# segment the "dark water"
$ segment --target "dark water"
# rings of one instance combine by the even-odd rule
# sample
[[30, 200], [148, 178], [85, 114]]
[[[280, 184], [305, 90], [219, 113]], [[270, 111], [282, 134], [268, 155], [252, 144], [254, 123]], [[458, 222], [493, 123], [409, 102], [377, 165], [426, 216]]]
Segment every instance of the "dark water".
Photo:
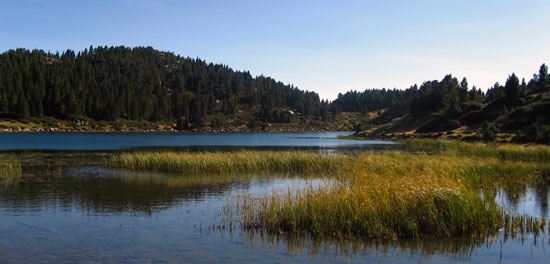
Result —
[[[138, 173], [112, 169], [104, 165], [112, 152], [100, 151], [91, 152], [59, 151], [49, 152], [27, 151], [23, 152], [5, 152], [0, 154], [18, 157], [27, 171], [21, 178], [0, 181], [0, 263], [72, 263], [76, 262], [187, 263], [256, 263], [260, 262], [279, 263], [355, 263], [370, 262], [393, 263], [548, 263], [550, 241], [547, 233], [536, 238], [531, 235], [524, 238], [505, 239], [501, 237], [489, 242], [478, 242], [467, 239], [438, 239], [400, 240], [396, 242], [313, 240], [306, 237], [285, 237], [242, 231], [235, 222], [235, 228], [219, 228], [224, 221], [224, 208], [243, 195], [261, 195], [279, 191], [331, 184], [331, 180], [320, 178], [305, 178], [292, 175], [192, 175], [149, 173]], [[504, 189], [497, 196], [497, 200], [512, 211], [522, 214], [550, 217], [548, 210], [550, 185], [525, 185], [522, 192], [507, 193]], [[323, 133], [314, 140], [307, 134], [296, 135], [306, 141], [317, 140], [318, 145], [335, 143]], [[51, 168], [33, 170], [38, 164], [53, 164]], [[338, 149], [325, 146], [324, 151]], [[285, 140], [300, 140], [281, 136]]]
[[[274, 191], [330, 184], [326, 179], [303, 179], [291, 175], [203, 176], [136, 173], [93, 167], [68, 167], [61, 171], [43, 174], [27, 175], [18, 180], [4, 182], [0, 191], [0, 261], [19, 263], [53, 262], [58, 263], [87, 261], [108, 262], [175, 262], [207, 263], [216, 262], [245, 263], [361, 262], [370, 261], [389, 263], [446, 262], [459, 262], [482, 263], [491, 262], [546, 263], [550, 253], [548, 246], [548, 236], [518, 238], [505, 241], [501, 238], [493, 242], [476, 242], [468, 239], [402, 240], [397, 242], [313, 240], [302, 237], [295, 238], [279, 237], [243, 231], [239, 228], [221, 230], [217, 227], [222, 221], [223, 209], [236, 197], [249, 194], [260, 195]], [[517, 198], [511, 207], [521, 211], [538, 215], [542, 212], [549, 218], [547, 207], [550, 186], [527, 187], [524, 195]], [[501, 192], [499, 198], [506, 202], [510, 199], [505, 192]]]
[[390, 145], [395, 143], [384, 141], [371, 141], [343, 140], [337, 139], [337, 135], [350, 135], [352, 132], [289, 132], [273, 133], [269, 132], [247, 133], [122, 133], [6, 133], [0, 134], [0, 150], [20, 150], [29, 149], [52, 150], [116, 150], [143, 147], [220, 146], [250, 146], [259, 147], [263, 146], [278, 147], [313, 147], [330, 148], [371, 145]]

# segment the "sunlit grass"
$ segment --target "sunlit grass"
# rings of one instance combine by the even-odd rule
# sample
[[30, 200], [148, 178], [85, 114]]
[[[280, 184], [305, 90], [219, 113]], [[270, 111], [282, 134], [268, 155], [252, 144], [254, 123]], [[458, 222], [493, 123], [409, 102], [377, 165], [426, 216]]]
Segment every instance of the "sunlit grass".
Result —
[[127, 153], [116, 156], [113, 159], [115, 165], [119, 167], [134, 170], [147, 170], [171, 172], [194, 173], [237, 173], [270, 171], [300, 173], [318, 173], [334, 171], [341, 171], [342, 165], [347, 164], [350, 157], [344, 156], [334, 156], [328, 157], [316, 153], [304, 152], [293, 152], [287, 151], [283, 152], [263, 151], [241, 151], [225, 153], [223, 152], [199, 153], [153, 152], [131, 153]]
[[[339, 183], [335, 186], [308, 189], [285, 193], [275, 193], [260, 197], [249, 196], [239, 199], [237, 206], [241, 224], [246, 229], [290, 234], [301, 233], [319, 237], [358, 238], [380, 238], [393, 239], [425, 236], [446, 237], [463, 235], [484, 238], [507, 226], [510, 232], [514, 231], [509, 219], [514, 219], [496, 205], [495, 196], [498, 188], [512, 190], [538, 178], [538, 168], [546, 166], [549, 156], [548, 147], [508, 145], [494, 146], [450, 141], [430, 140], [425, 144], [433, 147], [421, 152], [420, 147], [423, 141], [407, 141], [407, 148], [415, 148], [415, 152], [391, 151], [353, 155], [333, 155], [327, 156], [316, 153], [295, 151], [252, 151], [201, 153], [174, 152], [132, 153], [121, 154], [112, 158], [117, 167], [135, 170], [148, 170], [174, 172], [187, 174], [206, 173], [234, 173], [273, 172], [326, 175], [337, 179]], [[515, 220], [518, 227], [530, 221], [532, 227], [541, 225], [537, 219]]]
[[454, 140], [413, 139], [409, 139], [403, 142], [408, 150], [416, 151], [439, 152], [447, 154], [472, 155], [479, 157], [493, 157], [505, 160], [524, 160], [528, 161], [533, 160], [550, 161], [550, 146], [542, 145], [530, 145], [508, 144], [482, 143], [473, 143]]
[[[392, 239], [405, 237], [470, 235], [476, 237], [483, 237], [496, 231], [502, 226], [502, 212], [493, 199], [486, 199], [480, 195], [479, 189], [484, 186], [491, 186], [500, 179], [513, 178], [526, 171], [534, 171], [534, 167], [526, 166], [517, 170], [505, 170], [501, 173], [498, 159], [481, 160], [465, 157], [461, 159], [443, 155], [411, 154], [395, 152], [377, 154], [365, 154], [354, 157], [345, 167], [348, 171], [340, 186], [333, 188], [312, 189], [301, 191], [296, 194], [276, 194], [263, 197], [245, 197], [238, 206], [242, 216], [241, 221], [244, 227], [250, 229], [262, 229], [276, 233], [305, 233], [318, 236], [388, 238]], [[475, 169], [482, 167], [488, 179], [479, 179]]]
[[483, 236], [488, 232], [495, 232], [500, 225], [501, 213], [496, 204], [484, 200], [473, 192], [458, 188], [442, 187], [431, 189], [435, 185], [415, 185], [400, 189], [388, 188], [392, 190], [377, 190], [370, 188], [342, 186], [334, 189], [308, 190], [292, 196], [272, 196], [257, 200], [245, 200], [241, 206], [242, 223], [245, 228], [254, 229], [261, 228], [273, 233], [306, 233], [315, 236], [333, 236], [342, 238], [355, 237], [386, 238], [418, 237], [427, 235], [440, 236], [466, 235]]

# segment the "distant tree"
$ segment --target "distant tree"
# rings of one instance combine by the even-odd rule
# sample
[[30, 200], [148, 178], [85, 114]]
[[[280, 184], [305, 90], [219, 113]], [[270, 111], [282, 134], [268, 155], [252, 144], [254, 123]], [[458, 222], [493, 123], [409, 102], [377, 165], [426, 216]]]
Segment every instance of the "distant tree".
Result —
[[519, 79], [513, 72], [513, 74], [509, 76], [504, 87], [504, 91], [505, 97], [506, 97], [508, 102], [514, 102], [515, 99], [521, 97], [523, 94], [523, 87], [524, 86], [520, 85]]
[[247, 125], [248, 129], [253, 130], [257, 128], [257, 124], [255, 120], [254, 119], [250, 119], [252, 120], [249, 120]]
[[546, 64], [542, 64], [539, 70], [538, 80], [541, 85], [544, 85], [549, 81], [548, 68]]
[[25, 95], [20, 95], [19, 98], [17, 105], [18, 106], [17, 111], [18, 116], [21, 118], [27, 118], [30, 116], [30, 112], [28, 102], [24, 96]]
[[490, 125], [487, 121], [485, 121], [482, 126], [482, 133], [483, 139], [490, 141], [494, 141], [496, 138], [496, 132], [497, 132], [494, 126]]
[[546, 64], [542, 64], [539, 70], [539, 74], [538, 75], [534, 75], [533, 79], [536, 93], [537, 92], [541, 92], [550, 91], [550, 76], [548, 73], [548, 68]]
[[[92, 47], [76, 53], [71, 50], [53, 54], [38, 50], [29, 51], [24, 49], [10, 50], [0, 54], [0, 113], [17, 113], [29, 107], [28, 116], [39, 116], [43, 115], [64, 118], [76, 115], [87, 116], [96, 119], [113, 120], [120, 117], [136, 120], [144, 119], [154, 121], [174, 119], [184, 116], [195, 124], [205, 116], [217, 114], [217, 102], [222, 101], [224, 114], [234, 114], [237, 109], [251, 108], [261, 103], [262, 99], [269, 98], [271, 109], [288, 108], [311, 115], [320, 115], [320, 101], [317, 93], [302, 91], [291, 85], [287, 85], [264, 76], [252, 77], [249, 72], [238, 72], [224, 65], [208, 63], [199, 59], [183, 58], [168, 52], [157, 51], [149, 47]], [[190, 100], [195, 100], [192, 108]], [[19, 102], [21, 97], [24, 102]]]

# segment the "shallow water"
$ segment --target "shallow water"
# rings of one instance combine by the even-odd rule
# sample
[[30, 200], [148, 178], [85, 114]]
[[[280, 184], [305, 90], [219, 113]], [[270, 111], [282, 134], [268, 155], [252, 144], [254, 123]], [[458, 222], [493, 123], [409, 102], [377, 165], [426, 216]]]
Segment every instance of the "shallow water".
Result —
[[[477, 242], [467, 239], [401, 240], [397, 242], [313, 240], [304, 237], [292, 238], [242, 231], [239, 227], [220, 229], [221, 217], [224, 207], [236, 197], [243, 194], [261, 196], [273, 192], [332, 184], [328, 179], [311, 178], [306, 179], [289, 175], [278, 175], [214, 176], [172, 175], [153, 173], [137, 173], [90, 166], [82, 167], [77, 166], [50, 173], [37, 173], [24, 175], [21, 179], [3, 183], [0, 190], [0, 261], [5, 262], [53, 262], [57, 263], [87, 261], [110, 262], [258, 262], [262, 261], [298, 263], [305, 262], [362, 262], [366, 261], [387, 262], [464, 262], [483, 263], [490, 261], [546, 263], [549, 253], [547, 236], [518, 238], [505, 241], [501, 238], [493, 242]], [[528, 187], [523, 196], [516, 199], [509, 207], [521, 213], [538, 215], [542, 212], [548, 217], [547, 207], [550, 188], [546, 186]], [[507, 194], [502, 191], [498, 198], [507, 201]]]
[[[306, 178], [293, 175], [193, 175], [132, 172], [110, 168], [104, 164], [113, 152], [97, 151], [88, 152], [74, 151], [4, 151], [1, 155], [17, 157], [24, 166], [24, 174], [20, 179], [5, 180], [0, 183], [0, 262], [13, 263], [121, 262], [186, 263], [255, 263], [259, 262], [282, 263], [330, 263], [369, 262], [392, 263], [485, 263], [489, 262], [520, 263], [546, 263], [550, 253], [548, 232], [536, 238], [532, 236], [503, 239], [502, 235], [491, 241], [473, 241], [469, 239], [427, 239], [388, 241], [343, 241], [311, 239], [303, 236], [293, 237], [277, 236], [241, 230], [236, 221], [233, 227], [223, 226], [227, 206], [243, 195], [263, 196], [276, 192], [331, 185], [335, 182], [322, 177]], [[549, 217], [550, 185], [527, 185], [518, 192], [511, 193], [501, 190], [495, 199], [513, 213]], [[342, 147], [314, 147], [315, 151], [326, 153], [341, 152]]]
[[497, 193], [496, 200], [498, 204], [507, 208], [510, 213], [518, 215], [526, 215], [549, 218], [550, 216], [549, 204], [550, 200], [550, 183], [546, 182], [547, 183], [529, 184], [521, 189], [519, 194], [507, 192], [503, 189], [502, 189]]

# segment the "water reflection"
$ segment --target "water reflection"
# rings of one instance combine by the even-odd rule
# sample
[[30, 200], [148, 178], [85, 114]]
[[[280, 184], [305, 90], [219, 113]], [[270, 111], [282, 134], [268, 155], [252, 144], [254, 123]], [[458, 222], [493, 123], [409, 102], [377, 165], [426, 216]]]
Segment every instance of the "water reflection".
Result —
[[230, 188], [248, 189], [249, 183], [230, 176], [205, 176], [165, 175], [149, 173], [138, 173], [105, 169], [97, 167], [80, 167], [66, 169], [61, 172], [38, 175], [28, 175], [8, 184], [4, 184], [3, 188], [0, 194], [0, 203], [2, 207], [12, 211], [18, 212], [25, 208], [32, 210], [43, 208], [60, 208], [70, 210], [74, 208], [95, 213], [136, 212], [148, 213], [169, 208], [184, 202], [202, 199], [206, 196], [221, 196]]
[[501, 262], [505, 259], [510, 260], [516, 258], [522, 262], [545, 263], [547, 255], [548, 237], [546, 233], [536, 237], [532, 235], [527, 237], [505, 238], [501, 235], [491, 239], [481, 241], [468, 238], [413, 239], [389, 240], [340, 240], [324, 238], [313, 238], [305, 236], [295, 236], [277, 235], [260, 232], [241, 232], [241, 239], [250, 248], [260, 248], [264, 246], [275, 248], [284, 247], [289, 255], [302, 255], [307, 254], [312, 262], [365, 262], [374, 262], [425, 263], [432, 262], [436, 263], [445, 262], [463, 262], [472, 263]]
[[[233, 230], [210, 228], [220, 221], [219, 217], [230, 199], [245, 194], [261, 195], [284, 190], [331, 184], [330, 180], [319, 178], [306, 179], [289, 175], [192, 175], [131, 172], [104, 167], [111, 154], [103, 152], [26, 152], [17, 156], [26, 167], [23, 177], [0, 183], [0, 262], [71, 262], [86, 261], [109, 262], [258, 262], [262, 261], [277, 262], [392, 262], [407, 263], [430, 262], [460, 262], [479, 263], [509, 261], [547, 263], [548, 231], [537, 237], [531, 235], [506, 239], [500, 235], [493, 240], [479, 241], [467, 238], [399, 240], [398, 241], [313, 239], [306, 236], [285, 236], [243, 231], [236, 224]], [[543, 182], [518, 186], [513, 189], [498, 191], [496, 198], [499, 203], [515, 213], [549, 217], [550, 183]]]
[[519, 186], [514, 190], [500, 189], [496, 196], [497, 203], [508, 209], [513, 214], [526, 215], [549, 218], [550, 216], [549, 206], [550, 198], [550, 182], [546, 181], [535, 184], [527, 184], [523, 186]]

